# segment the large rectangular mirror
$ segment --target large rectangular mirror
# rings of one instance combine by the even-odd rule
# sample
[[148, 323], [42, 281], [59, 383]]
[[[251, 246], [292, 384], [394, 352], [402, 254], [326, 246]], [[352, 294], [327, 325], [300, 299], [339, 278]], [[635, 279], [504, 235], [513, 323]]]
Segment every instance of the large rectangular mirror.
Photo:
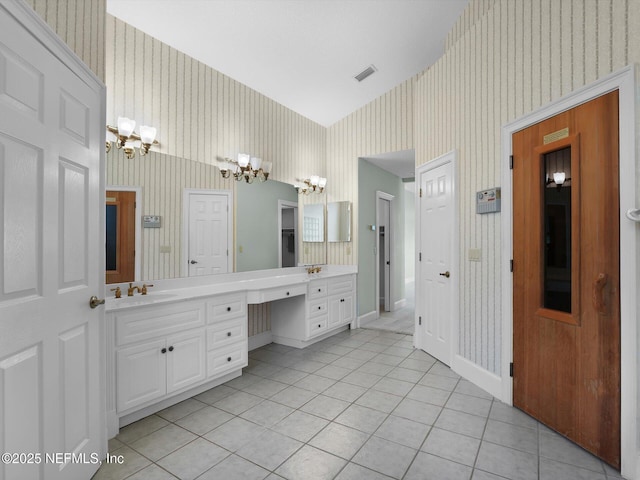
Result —
[[[299, 196], [292, 185], [271, 179], [263, 183], [256, 181], [251, 184], [222, 178], [218, 169], [212, 165], [151, 151], [148, 155], [126, 159], [122, 151], [114, 148], [106, 155], [107, 169], [107, 184], [115, 190], [137, 190], [137, 196], [131, 192], [137, 205], [134, 211], [135, 218], [127, 223], [136, 233], [130, 243], [135, 245], [135, 281], [175, 278], [190, 275], [205, 263], [199, 258], [190, 258], [187, 238], [184, 231], [188, 222], [189, 209], [185, 204], [185, 191], [194, 190], [198, 196], [203, 193], [228, 192], [230, 208], [229, 243], [219, 248], [219, 252], [227, 252], [230, 258], [228, 272], [257, 270], [297, 264], [326, 264], [326, 243], [322, 240], [312, 243], [304, 243], [302, 237], [302, 218], [308, 202], [316, 203], [324, 210], [325, 195]], [[157, 217], [160, 221], [155, 227], [143, 226], [142, 217], [146, 215]], [[131, 280], [113, 277], [109, 282], [122, 282]], [[203, 244], [212, 245], [212, 241], [204, 239]], [[292, 227], [290, 216], [297, 220]], [[107, 204], [114, 203], [110, 195]]]
[[351, 202], [347, 201], [342, 201], [340, 202], [331, 202], [327, 204], [327, 242], [351, 242]]

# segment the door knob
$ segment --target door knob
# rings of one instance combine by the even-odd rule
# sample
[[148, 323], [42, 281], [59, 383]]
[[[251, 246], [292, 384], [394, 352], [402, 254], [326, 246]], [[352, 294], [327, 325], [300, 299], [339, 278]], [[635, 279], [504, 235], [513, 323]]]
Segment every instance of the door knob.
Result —
[[450, 277], [450, 273], [449, 271], [445, 271], [447, 272], [439, 273], [440, 276], [444, 276], [444, 277], [448, 278]]
[[89, 304], [90, 308], [94, 309], [98, 306], [104, 304], [105, 304], [105, 299], [98, 299], [96, 295], [90, 297], [90, 299]]
[[197, 264], [198, 262], [194, 260], [191, 260], [190, 263], [193, 264]]

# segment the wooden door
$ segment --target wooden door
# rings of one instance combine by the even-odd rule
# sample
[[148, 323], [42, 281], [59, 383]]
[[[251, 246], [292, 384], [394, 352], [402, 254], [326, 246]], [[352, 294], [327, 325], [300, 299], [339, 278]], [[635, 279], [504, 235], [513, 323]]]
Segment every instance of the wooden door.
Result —
[[451, 327], [452, 301], [456, 275], [452, 270], [454, 225], [453, 224], [453, 163], [448, 162], [419, 174], [420, 195], [419, 200], [419, 244], [418, 267], [419, 283], [416, 292], [416, 303], [419, 321], [417, 326], [416, 345], [445, 364], [450, 365], [452, 348]]
[[514, 405], [575, 442], [616, 468], [620, 468], [620, 364], [619, 225], [618, 92], [614, 91], [512, 135], [513, 151], [514, 336], [513, 369]]
[[[0, 463], [0, 480], [91, 478], [106, 450], [106, 436], [104, 430], [104, 390], [101, 386], [101, 330], [104, 317], [103, 307], [89, 308], [90, 297], [103, 295], [104, 189], [104, 87], [56, 37], [24, 2], [0, 2], [0, 201], [0, 264], [3, 270], [0, 280], [0, 452], [25, 454], [21, 461]], [[46, 456], [57, 452], [64, 456], [47, 461]]]
[[113, 283], [133, 282], [135, 278], [135, 223], [136, 193], [131, 191], [106, 191], [106, 284]]

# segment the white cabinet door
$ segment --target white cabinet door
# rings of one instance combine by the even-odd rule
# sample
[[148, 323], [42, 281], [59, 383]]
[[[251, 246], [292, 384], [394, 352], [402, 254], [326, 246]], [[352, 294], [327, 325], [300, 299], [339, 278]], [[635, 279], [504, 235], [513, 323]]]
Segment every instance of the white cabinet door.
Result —
[[342, 297], [330, 297], [329, 302], [328, 328], [335, 327], [341, 323], [342, 309]]
[[166, 358], [167, 384], [167, 393], [173, 392], [204, 380], [206, 376], [205, 363], [205, 330], [198, 330], [198, 331], [175, 335], [168, 337], [166, 342], [167, 348]]
[[341, 318], [340, 323], [344, 324], [353, 322], [355, 316], [354, 309], [354, 295], [345, 295], [341, 304]]
[[130, 347], [118, 349], [116, 357], [117, 365], [117, 410], [121, 412], [160, 397], [166, 394], [166, 339], [159, 339]]

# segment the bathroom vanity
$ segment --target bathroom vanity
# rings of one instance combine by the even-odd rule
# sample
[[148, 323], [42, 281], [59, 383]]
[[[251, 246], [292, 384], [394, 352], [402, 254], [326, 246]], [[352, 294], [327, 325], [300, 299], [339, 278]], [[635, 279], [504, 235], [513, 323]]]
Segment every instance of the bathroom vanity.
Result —
[[[303, 267], [157, 281], [147, 294], [106, 299], [107, 405], [109, 438], [115, 436], [121, 427], [238, 376], [248, 363], [247, 313], [249, 304], [271, 303], [271, 340], [276, 343], [302, 348], [348, 328], [355, 319], [356, 275], [355, 266], [324, 266], [320, 273], [308, 274]], [[126, 293], [128, 284], [122, 284], [120, 289]]]

